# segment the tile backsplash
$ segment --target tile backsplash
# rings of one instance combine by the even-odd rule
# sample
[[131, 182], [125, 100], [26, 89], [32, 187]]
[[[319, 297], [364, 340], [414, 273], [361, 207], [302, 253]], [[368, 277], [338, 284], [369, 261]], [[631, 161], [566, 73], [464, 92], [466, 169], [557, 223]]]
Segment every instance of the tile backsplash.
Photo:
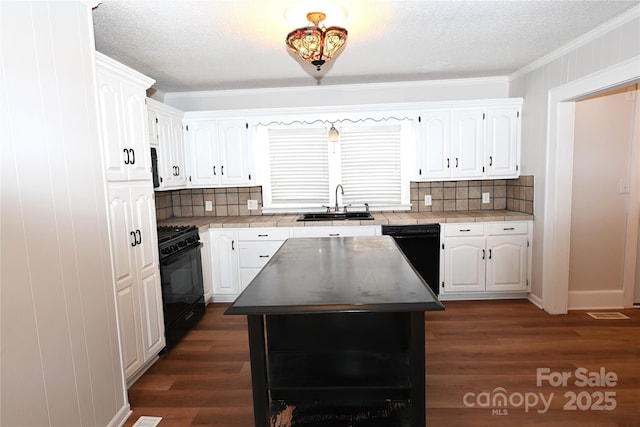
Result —
[[[183, 189], [170, 191], [156, 192], [155, 195], [157, 220], [163, 220], [176, 217], [211, 216], [228, 216], [261, 215], [262, 199], [262, 187], [258, 186], [248, 187], [208, 188], [200, 189]], [[247, 205], [247, 200], [257, 200], [258, 209], [249, 211]], [[211, 201], [211, 211], [206, 211], [206, 201]]]
[[[473, 211], [478, 210], [491, 210], [506, 209], [533, 214], [533, 187], [534, 183], [533, 176], [522, 176], [517, 179], [486, 180], [443, 181], [421, 182], [411, 182], [410, 193], [412, 207], [411, 212]], [[425, 195], [431, 195], [432, 206], [425, 206]], [[489, 203], [482, 203], [482, 193], [489, 193]]]
[[[504, 209], [533, 214], [534, 176], [522, 176], [517, 179], [495, 180], [453, 181], [410, 182], [410, 194], [412, 206], [411, 212], [466, 211]], [[241, 187], [190, 189], [156, 192], [155, 195], [157, 220], [165, 220], [173, 217], [262, 215], [262, 186], [252, 187]], [[257, 200], [258, 209], [249, 211], [247, 207], [247, 200]], [[424, 206], [425, 195], [432, 195], [432, 206]], [[489, 193], [490, 203], [482, 203], [482, 193]], [[212, 211], [205, 210], [207, 200], [211, 202]]]

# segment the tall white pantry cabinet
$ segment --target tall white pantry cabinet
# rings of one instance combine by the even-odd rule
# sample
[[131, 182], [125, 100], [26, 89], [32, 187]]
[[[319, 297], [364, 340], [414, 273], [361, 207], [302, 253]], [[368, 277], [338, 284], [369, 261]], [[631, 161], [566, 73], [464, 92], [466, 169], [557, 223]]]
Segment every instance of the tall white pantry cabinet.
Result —
[[155, 81], [101, 54], [96, 52], [98, 96], [107, 184], [108, 210], [112, 256], [124, 374], [129, 384], [136, 379], [151, 365], [165, 345], [163, 314], [158, 255], [154, 194], [151, 171], [150, 149], [147, 124], [146, 91]]

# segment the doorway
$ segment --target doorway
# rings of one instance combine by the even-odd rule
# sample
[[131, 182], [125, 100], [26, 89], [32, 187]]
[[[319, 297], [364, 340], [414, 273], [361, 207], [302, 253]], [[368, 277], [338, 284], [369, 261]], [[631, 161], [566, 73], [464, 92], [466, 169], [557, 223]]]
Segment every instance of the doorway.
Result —
[[[544, 204], [542, 238], [542, 307], [551, 314], [565, 314], [569, 306], [569, 267], [571, 216], [571, 202], [572, 184], [575, 106], [577, 100], [639, 82], [640, 76], [637, 57], [582, 78], [550, 90], [548, 100], [548, 123]], [[640, 170], [632, 167], [630, 179], [630, 188], [629, 217], [637, 219], [640, 215]], [[632, 235], [633, 245], [625, 248], [625, 271], [630, 268], [635, 269], [638, 246], [638, 229], [640, 221], [631, 222], [627, 233]], [[634, 279], [631, 283], [625, 282], [622, 297], [624, 307], [633, 306], [635, 287]], [[635, 150], [632, 154], [636, 162], [640, 157], [640, 150]]]
[[[619, 308], [623, 306], [625, 274], [630, 274], [629, 280], [635, 283], [636, 269], [625, 269], [627, 240], [630, 223], [629, 197], [631, 168], [640, 166], [632, 163], [632, 145], [636, 104], [636, 84], [577, 101], [576, 103], [573, 160], [571, 222], [569, 268], [569, 309]], [[638, 240], [634, 238], [632, 250], [636, 250]]]

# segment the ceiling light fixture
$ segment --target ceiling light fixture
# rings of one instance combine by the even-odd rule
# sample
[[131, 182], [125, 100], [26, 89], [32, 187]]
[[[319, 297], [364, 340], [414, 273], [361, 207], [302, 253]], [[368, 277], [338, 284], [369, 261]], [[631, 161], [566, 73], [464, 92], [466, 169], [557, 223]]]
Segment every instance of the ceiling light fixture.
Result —
[[331, 127], [328, 132], [328, 141], [331, 142], [338, 142], [339, 140], [339, 133], [337, 129], [335, 127], [333, 123], [331, 126]]
[[306, 61], [316, 66], [316, 70], [320, 71], [323, 64], [330, 59], [343, 47], [347, 40], [347, 30], [341, 27], [334, 26], [328, 27], [318, 25], [327, 17], [323, 12], [311, 12], [306, 15], [308, 20], [311, 25], [296, 29], [288, 34], [286, 40], [287, 45], [293, 49], [298, 55]]

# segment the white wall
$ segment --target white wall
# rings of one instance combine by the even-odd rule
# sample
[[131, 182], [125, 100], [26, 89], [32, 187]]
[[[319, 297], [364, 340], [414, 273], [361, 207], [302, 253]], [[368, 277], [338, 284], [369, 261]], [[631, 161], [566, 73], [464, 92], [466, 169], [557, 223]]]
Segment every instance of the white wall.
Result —
[[0, 261], [1, 299], [0, 426], [98, 426], [119, 425], [129, 413], [125, 386], [120, 359], [109, 245], [105, 190], [97, 125], [93, 54], [94, 50], [91, 5], [78, 1], [43, 2], [39, 1], [1, 2], [0, 7], [0, 132], [1, 149], [0, 236], [1, 240]]
[[386, 83], [343, 85], [264, 89], [170, 93], [164, 94], [164, 102], [183, 111], [195, 111], [300, 107], [318, 107], [352, 105], [361, 105], [459, 100], [503, 98], [508, 96], [509, 80], [505, 77], [484, 78], [395, 83]]
[[629, 196], [629, 192], [620, 192], [620, 181], [624, 180], [629, 186], [631, 146], [634, 116], [635, 92], [625, 91], [577, 102], [575, 108], [575, 125], [571, 219], [569, 293], [618, 291], [622, 295]]
[[640, 7], [635, 7], [630, 11], [594, 30], [573, 43], [561, 48], [511, 76], [510, 97], [524, 97], [522, 127], [522, 175], [535, 175], [535, 210], [533, 247], [532, 296], [537, 303], [542, 303], [543, 293], [543, 278], [545, 247], [545, 238], [553, 242], [554, 236], [545, 235], [546, 228], [552, 229], [554, 224], [545, 224], [544, 213], [549, 207], [545, 196], [549, 189], [547, 181], [547, 144], [549, 139], [548, 118], [549, 90], [575, 82], [589, 75], [635, 58], [640, 57]]

